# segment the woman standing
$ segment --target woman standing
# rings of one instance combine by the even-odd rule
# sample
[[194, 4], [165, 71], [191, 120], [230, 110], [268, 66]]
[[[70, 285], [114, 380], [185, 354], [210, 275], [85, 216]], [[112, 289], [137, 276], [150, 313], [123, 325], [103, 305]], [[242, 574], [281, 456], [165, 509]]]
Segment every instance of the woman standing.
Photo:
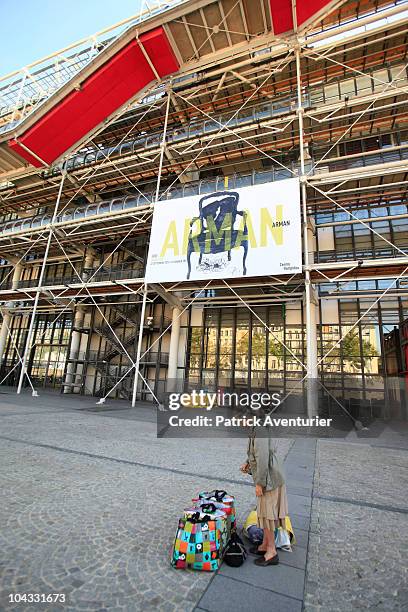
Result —
[[274, 529], [285, 525], [285, 518], [288, 513], [288, 506], [285, 482], [276, 452], [276, 448], [270, 438], [268, 430], [262, 428], [265, 437], [257, 437], [255, 427], [249, 437], [247, 462], [241, 467], [241, 471], [252, 474], [255, 485], [255, 491], [257, 499], [257, 514], [258, 526], [263, 529], [264, 534], [263, 541], [258, 547], [254, 547], [249, 551], [260, 556], [254, 563], [259, 566], [276, 565], [280, 562], [276, 551]]

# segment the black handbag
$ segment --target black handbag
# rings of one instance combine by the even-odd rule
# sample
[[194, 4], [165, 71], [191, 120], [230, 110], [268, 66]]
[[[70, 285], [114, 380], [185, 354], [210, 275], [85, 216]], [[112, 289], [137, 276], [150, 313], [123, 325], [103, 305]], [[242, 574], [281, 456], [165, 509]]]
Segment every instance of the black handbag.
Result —
[[245, 547], [241, 539], [234, 530], [225, 548], [223, 558], [226, 564], [232, 567], [240, 567], [244, 562], [247, 556], [247, 552]]

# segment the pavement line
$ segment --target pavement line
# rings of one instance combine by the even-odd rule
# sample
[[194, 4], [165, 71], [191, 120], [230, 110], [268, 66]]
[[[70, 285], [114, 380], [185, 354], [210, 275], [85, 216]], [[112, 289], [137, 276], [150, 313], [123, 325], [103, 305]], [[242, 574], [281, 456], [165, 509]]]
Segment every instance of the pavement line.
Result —
[[389, 450], [397, 451], [401, 451], [408, 452], [408, 448], [406, 447], [402, 447], [385, 445], [375, 444], [370, 444], [371, 448], [381, 448]]
[[216, 480], [222, 482], [243, 486], [249, 486], [253, 487], [253, 483], [244, 481], [218, 477], [215, 478], [214, 475], [203, 474], [170, 468], [134, 461], [133, 461], [97, 454], [52, 445], [24, 440], [17, 439], [6, 436], [0, 436], [0, 439], [20, 444], [53, 450], [59, 452], [83, 456], [89, 458], [104, 460], [122, 464], [129, 465], [172, 473], [182, 475], [196, 477], [213, 481]]
[[62, 409], [58, 410], [47, 410], [32, 412], [33, 411], [27, 412], [16, 412], [0, 413], [0, 418], [4, 417], [13, 416], [24, 416], [24, 417], [33, 415], [44, 414], [52, 414], [50, 413], [59, 414], [64, 412], [66, 412]]
[[404, 514], [408, 514], [408, 509], [391, 506], [384, 505], [370, 502], [366, 502], [361, 500], [356, 500], [334, 496], [327, 496], [318, 494], [314, 494], [312, 498], [328, 501], [351, 504], [356, 506], [365, 507], [391, 512]]
[[[150, 469], [188, 476], [197, 477], [214, 481], [214, 475], [204, 474], [197, 474], [196, 472], [192, 472], [150, 464], [107, 456], [63, 447], [30, 441], [18, 439], [6, 436], [0, 436], [0, 439], [20, 444], [53, 450], [59, 452], [78, 455], [90, 458], [103, 460]], [[243, 486], [253, 486], [252, 482], [226, 478], [216, 477], [217, 481]], [[299, 497], [303, 497], [304, 495], [296, 493]], [[288, 491], [290, 495], [290, 485], [288, 485]]]

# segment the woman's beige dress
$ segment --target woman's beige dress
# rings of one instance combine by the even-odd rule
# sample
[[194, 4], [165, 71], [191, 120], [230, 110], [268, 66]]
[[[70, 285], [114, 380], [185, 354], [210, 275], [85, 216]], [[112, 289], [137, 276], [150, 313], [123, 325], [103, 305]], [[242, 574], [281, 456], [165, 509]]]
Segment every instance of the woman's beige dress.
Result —
[[285, 526], [285, 518], [288, 514], [288, 504], [285, 484], [284, 484], [273, 490], [264, 492], [263, 496], [257, 498], [257, 516], [258, 526], [263, 529], [268, 529], [273, 532], [276, 527]]
[[264, 493], [261, 497], [257, 497], [257, 514], [258, 526], [263, 529], [268, 529], [273, 532], [276, 527], [284, 526], [285, 522], [285, 518], [288, 514], [288, 505], [286, 487], [282, 471], [276, 454], [276, 450], [268, 439], [250, 436], [248, 446], [248, 459], [255, 484], [260, 484], [263, 488]]

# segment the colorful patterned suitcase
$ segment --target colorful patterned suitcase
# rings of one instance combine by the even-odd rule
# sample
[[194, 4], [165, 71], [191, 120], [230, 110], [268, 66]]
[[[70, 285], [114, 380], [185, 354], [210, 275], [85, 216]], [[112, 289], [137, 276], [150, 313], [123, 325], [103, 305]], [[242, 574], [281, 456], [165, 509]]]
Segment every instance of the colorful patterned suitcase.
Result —
[[217, 511], [213, 517], [209, 514], [205, 514], [198, 512], [192, 513], [190, 509], [186, 509], [186, 517], [180, 518], [173, 548], [171, 563], [173, 567], [180, 569], [184, 569], [188, 568], [205, 571], [214, 571], [218, 569], [221, 563], [223, 551], [228, 537], [227, 526], [227, 521], [225, 513]]

